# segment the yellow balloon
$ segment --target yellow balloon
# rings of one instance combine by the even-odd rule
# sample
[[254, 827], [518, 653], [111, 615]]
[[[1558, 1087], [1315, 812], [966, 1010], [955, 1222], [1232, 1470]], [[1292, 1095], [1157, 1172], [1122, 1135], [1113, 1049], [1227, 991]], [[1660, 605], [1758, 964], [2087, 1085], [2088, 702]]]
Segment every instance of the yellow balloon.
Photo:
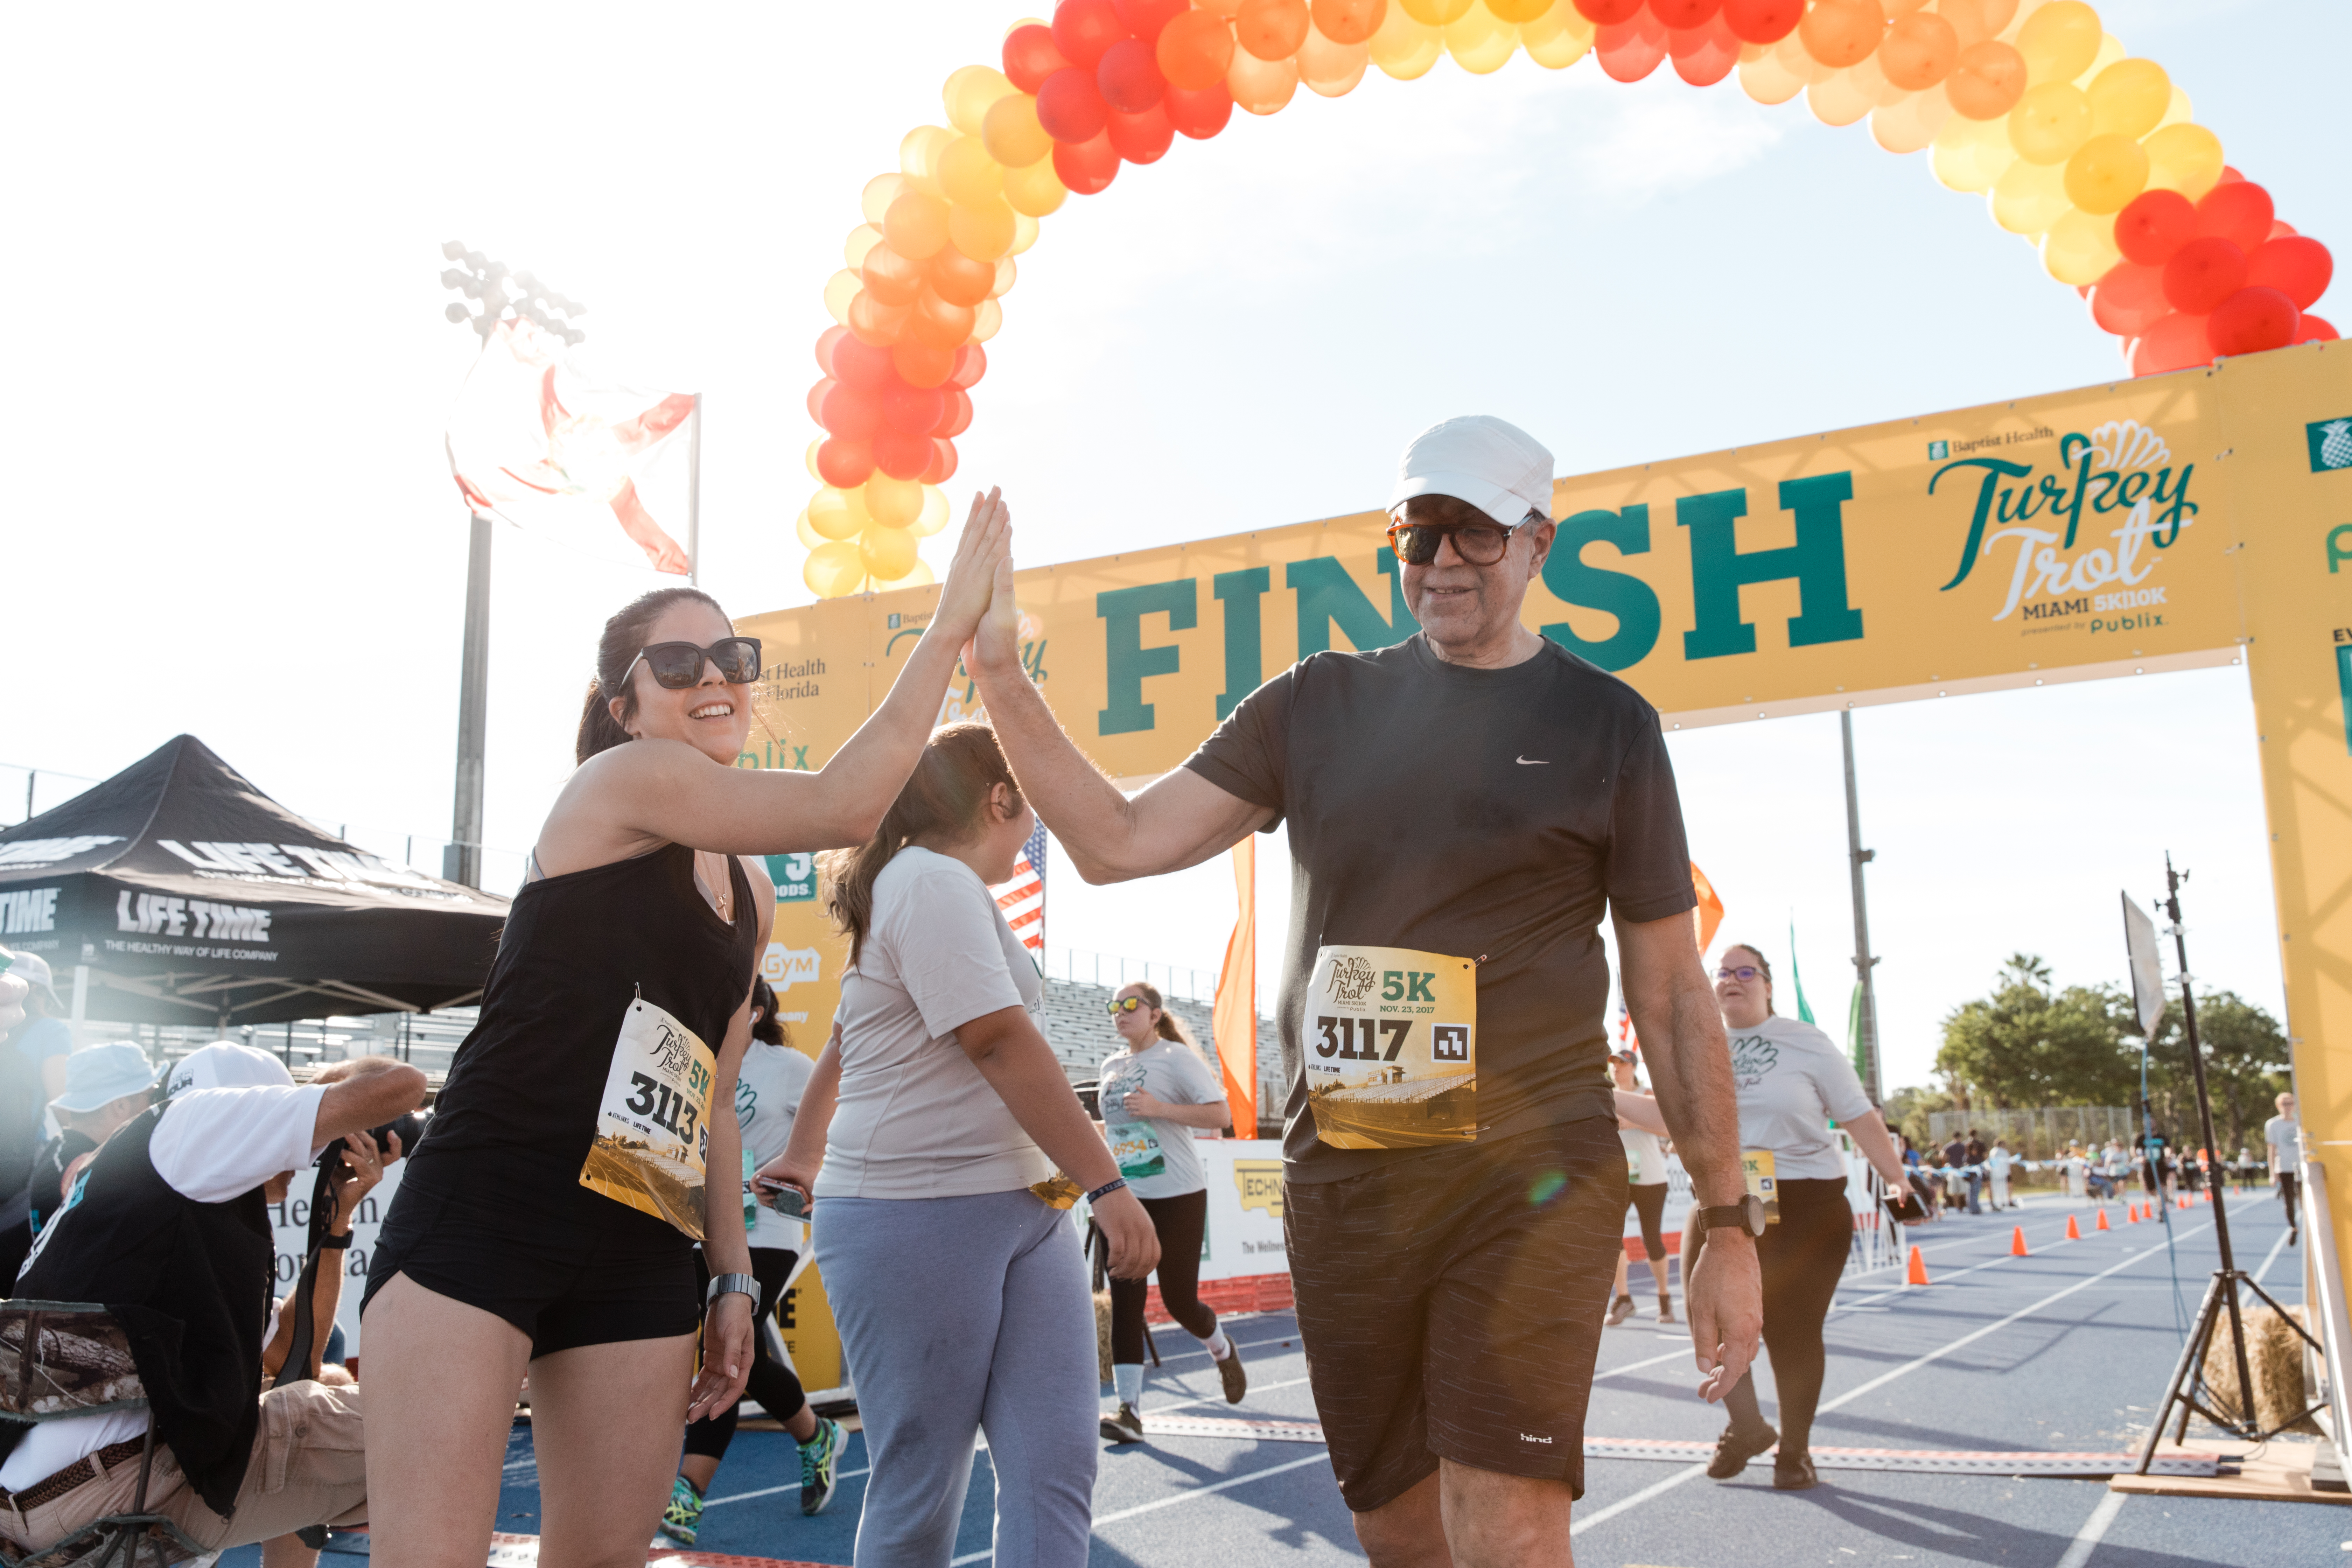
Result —
[[850, 232], [845, 243], [845, 263], [850, 270], [856, 271], [861, 268], [867, 254], [874, 246], [881, 242], [882, 237], [878, 228], [872, 224], [862, 224]]
[[1008, 166], [1003, 178], [1005, 199], [1016, 213], [1034, 217], [1045, 216], [1058, 209], [1068, 195], [1048, 158], [1043, 158], [1024, 167]]
[[836, 272], [828, 279], [824, 292], [825, 306], [837, 323], [847, 325], [849, 303], [862, 289], [862, 279], [858, 273], [845, 269]]
[[1003, 322], [1003, 310], [1000, 302], [994, 297], [982, 300], [975, 310], [974, 321], [969, 335], [974, 342], [984, 342], [991, 340], [1001, 329]]
[[1486, 0], [1486, 7], [1500, 20], [1519, 26], [1536, 21], [1547, 15], [1554, 0]]
[[2126, 51], [2122, 42], [2111, 34], [2104, 34], [2098, 49], [2089, 66], [2074, 79], [2074, 84], [2087, 89], [2093, 80], [2108, 68], [2123, 60], [2126, 57]]
[[932, 585], [937, 580], [929, 565], [919, 558], [908, 574], [898, 578], [885, 582], [878, 582], [876, 586], [886, 591]]
[[877, 226], [882, 225], [890, 205], [906, 186], [905, 176], [895, 173], [877, 176], [868, 182], [861, 194], [861, 209], [866, 221]]
[[1899, 154], [1912, 153], [1930, 145], [1945, 121], [1952, 116], [1952, 109], [1940, 83], [1934, 87], [1907, 95], [1895, 104], [1875, 109], [1871, 117], [1871, 134], [1883, 149]]
[[1009, 254], [996, 262], [996, 276], [991, 289], [990, 298], [1000, 298], [1008, 293], [1014, 285], [1017, 278], [1017, 265]]
[[807, 510], [803, 508], [796, 520], [796, 533], [803, 546], [811, 550], [818, 548], [825, 542], [823, 537], [815, 532], [811, 525]]
[[940, 155], [956, 138], [956, 133], [945, 128], [927, 125], [916, 127], [902, 139], [900, 153], [902, 176], [916, 186], [932, 195], [940, 194], [938, 170]]
[[[1744, 58], [1738, 68], [1738, 78], [1742, 89], [1752, 101], [1767, 105], [1777, 105], [1790, 100], [1804, 90], [1807, 81], [1788, 70], [1776, 49], [1759, 49], [1753, 58]], [[1535, 47], [1531, 45], [1528, 51], [1535, 57]]]
[[1381, 24], [1369, 42], [1370, 58], [1389, 77], [1398, 79], [1412, 79], [1425, 74], [1444, 54], [1443, 36], [1435, 26], [1422, 23], [1410, 16], [1401, 3], [1388, 5]]
[[2194, 119], [2193, 106], [2189, 98], [2176, 83], [2172, 88], [2169, 103], [2157, 128], [2160, 130], [2173, 124], [2189, 122]]
[[896, 479], [877, 470], [863, 486], [866, 512], [875, 524], [892, 530], [905, 529], [921, 514], [924, 486], [919, 481]]
[[940, 153], [937, 165], [939, 182], [947, 198], [960, 205], [986, 205], [1003, 196], [1004, 170], [979, 137], [963, 136], [958, 138]]
[[1007, 170], [1027, 167], [1049, 156], [1054, 143], [1037, 120], [1034, 97], [1015, 92], [998, 100], [989, 110], [981, 136], [989, 154]]
[[803, 579], [810, 591], [821, 598], [842, 597], [856, 592], [867, 574], [858, 543], [851, 540], [825, 543], [812, 551], [803, 567]]
[[1035, 243], [1042, 227], [1034, 216], [1025, 212], [1016, 211], [1014, 218], [1014, 238], [1007, 254], [1016, 256], [1023, 253]]
[[1996, 222], [2008, 231], [2032, 238], [2044, 234], [2073, 205], [2066, 195], [2063, 165], [2033, 163], [2021, 157], [2002, 173], [1991, 188], [1991, 210]]
[[[2021, 158], [2036, 164], [2063, 164], [2092, 134], [2092, 110], [2087, 94], [2069, 82], [2051, 81], [2030, 87], [2008, 117], [2009, 138]], [[2074, 0], [2055, 0], [2055, 4], [2072, 4]]]
[[918, 558], [916, 541], [905, 528], [883, 527], [877, 524], [866, 530], [859, 537], [858, 546], [866, 574], [879, 581], [888, 581], [904, 575], [910, 570]]
[[810, 477], [822, 482], [824, 478], [817, 467], [817, 456], [825, 437], [821, 436], [811, 440], [804, 452], [804, 465]]
[[2223, 148], [2217, 136], [2208, 129], [2189, 122], [2165, 126], [2148, 136], [2142, 144], [2150, 159], [2147, 188], [2175, 190], [2195, 201], [2219, 183], [2224, 164]]
[[1556, 0], [1539, 18], [1519, 25], [1521, 43], [1531, 60], [1545, 68], [1558, 70], [1572, 66], [1590, 50], [1595, 30], [1592, 24], [1575, 10], [1572, 0]]
[[828, 486], [812, 498], [805, 513], [812, 528], [825, 540], [842, 540], [853, 538], [870, 523], [862, 498], [857, 491], [845, 491]]
[[2173, 89], [2168, 75], [2160, 65], [2147, 59], [2124, 59], [2104, 68], [2093, 80], [2086, 90], [2093, 112], [2095, 136], [2114, 133], [2136, 139], [2147, 135], [2158, 125], [2169, 107]]
[[1499, 68], [1517, 51], [1517, 29], [1497, 18], [1482, 0], [1475, 0], [1467, 12], [1443, 29], [1446, 48], [1463, 68], [1472, 74], [1488, 74]]
[[2080, 0], [2053, 0], [2029, 16], [2015, 38], [2015, 45], [2026, 62], [2029, 83], [2056, 82], [2070, 83], [2090, 67], [2097, 57], [2105, 33], [2096, 11]]
[[1017, 90], [1008, 79], [993, 68], [978, 65], [963, 67], [950, 75], [943, 88], [943, 100], [951, 124], [968, 135], [981, 135], [988, 110], [1000, 99]]
[[1470, 11], [1475, 0], [1395, 0], [1391, 8], [1402, 10], [1412, 20], [1428, 27], [1443, 27], [1458, 20]]
[[1970, 193], [1988, 191], [2018, 158], [2008, 140], [2006, 120], [1973, 121], [1956, 114], [1938, 129], [1932, 143], [1931, 166], [1936, 178], [1949, 189]]
[[1260, 60], [1246, 50], [1236, 48], [1225, 80], [1236, 106], [1252, 114], [1264, 116], [1277, 112], [1290, 101], [1299, 82], [1298, 64], [1295, 57], [1273, 61]]
[[2065, 186], [2074, 206], [2087, 215], [2113, 215], [2145, 189], [2149, 169], [2149, 156], [2138, 142], [2128, 136], [2112, 132], [2091, 137], [2073, 154], [2065, 166]]
[[950, 505], [944, 492], [939, 487], [927, 484], [922, 487], [923, 493], [921, 509], [915, 521], [909, 525], [909, 531], [919, 538], [935, 535], [946, 527], [950, 516]]
[[942, 199], [909, 185], [892, 202], [881, 226], [887, 242], [898, 254], [911, 260], [924, 260], [938, 253], [950, 238], [949, 205]]
[[2113, 239], [2113, 215], [2094, 215], [2070, 208], [2053, 224], [2042, 241], [2042, 256], [2046, 271], [2058, 281], [2075, 286], [2095, 283], [2123, 258]]

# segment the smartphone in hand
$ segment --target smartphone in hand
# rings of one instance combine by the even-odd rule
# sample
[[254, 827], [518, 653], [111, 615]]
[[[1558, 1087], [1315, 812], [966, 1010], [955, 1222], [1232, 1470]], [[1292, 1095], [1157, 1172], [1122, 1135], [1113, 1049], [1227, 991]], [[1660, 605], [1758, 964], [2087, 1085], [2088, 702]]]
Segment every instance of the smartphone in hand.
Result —
[[1895, 1223], [1924, 1222], [1927, 1216], [1916, 1193], [1907, 1191], [1899, 1201], [1892, 1193], [1885, 1196], [1885, 1205]]
[[799, 1188], [767, 1178], [760, 1178], [755, 1184], [762, 1201], [772, 1210], [789, 1218], [807, 1219], [811, 1204]]

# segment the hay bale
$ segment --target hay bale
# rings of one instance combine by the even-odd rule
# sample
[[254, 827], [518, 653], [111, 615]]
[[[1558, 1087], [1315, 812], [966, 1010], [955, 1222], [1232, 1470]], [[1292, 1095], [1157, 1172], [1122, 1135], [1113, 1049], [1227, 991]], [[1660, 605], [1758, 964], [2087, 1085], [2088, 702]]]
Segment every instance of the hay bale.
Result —
[[[2312, 1401], [2305, 1386], [2304, 1341], [2285, 1318], [2265, 1307], [2257, 1307], [2244, 1312], [2249, 1365], [2254, 1384], [2256, 1419], [2267, 1431], [2299, 1413]], [[2202, 1373], [2210, 1405], [2224, 1415], [2240, 1415], [2244, 1408], [2224, 1313], [2208, 1344]], [[2324, 1431], [2307, 1415], [2284, 1429], [2288, 1432], [2325, 1436]], [[2305, 1322], [2303, 1308], [2287, 1309], [2295, 1324]]]

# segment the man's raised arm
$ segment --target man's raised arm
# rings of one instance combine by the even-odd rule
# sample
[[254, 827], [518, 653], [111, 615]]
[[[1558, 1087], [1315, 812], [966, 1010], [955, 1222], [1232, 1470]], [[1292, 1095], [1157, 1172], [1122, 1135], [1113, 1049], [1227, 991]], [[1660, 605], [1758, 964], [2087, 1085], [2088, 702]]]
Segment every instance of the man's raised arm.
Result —
[[1172, 770], [1132, 799], [1122, 795], [1070, 740], [1020, 663], [1011, 562], [1001, 564], [993, 602], [964, 658], [1023, 793], [1063, 845], [1083, 879], [1096, 885], [1160, 874], [1201, 863], [1230, 847], [1274, 818], [1274, 810], [1242, 800], [1183, 767]]

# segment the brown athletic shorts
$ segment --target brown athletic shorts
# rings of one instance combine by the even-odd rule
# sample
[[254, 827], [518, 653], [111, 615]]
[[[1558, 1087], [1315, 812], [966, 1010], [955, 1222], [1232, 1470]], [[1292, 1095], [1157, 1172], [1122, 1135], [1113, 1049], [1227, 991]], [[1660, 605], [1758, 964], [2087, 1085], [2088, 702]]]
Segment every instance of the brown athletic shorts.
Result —
[[1628, 1200], [1627, 1167], [1613, 1120], [1592, 1118], [1489, 1142], [1413, 1153], [1360, 1175], [1325, 1184], [1286, 1183], [1285, 1228], [1301, 1334], [1317, 1405], [1345, 1501], [1355, 1512], [1381, 1508], [1436, 1470], [1440, 1458], [1502, 1474], [1562, 1479], [1581, 1497], [1583, 1422]]

